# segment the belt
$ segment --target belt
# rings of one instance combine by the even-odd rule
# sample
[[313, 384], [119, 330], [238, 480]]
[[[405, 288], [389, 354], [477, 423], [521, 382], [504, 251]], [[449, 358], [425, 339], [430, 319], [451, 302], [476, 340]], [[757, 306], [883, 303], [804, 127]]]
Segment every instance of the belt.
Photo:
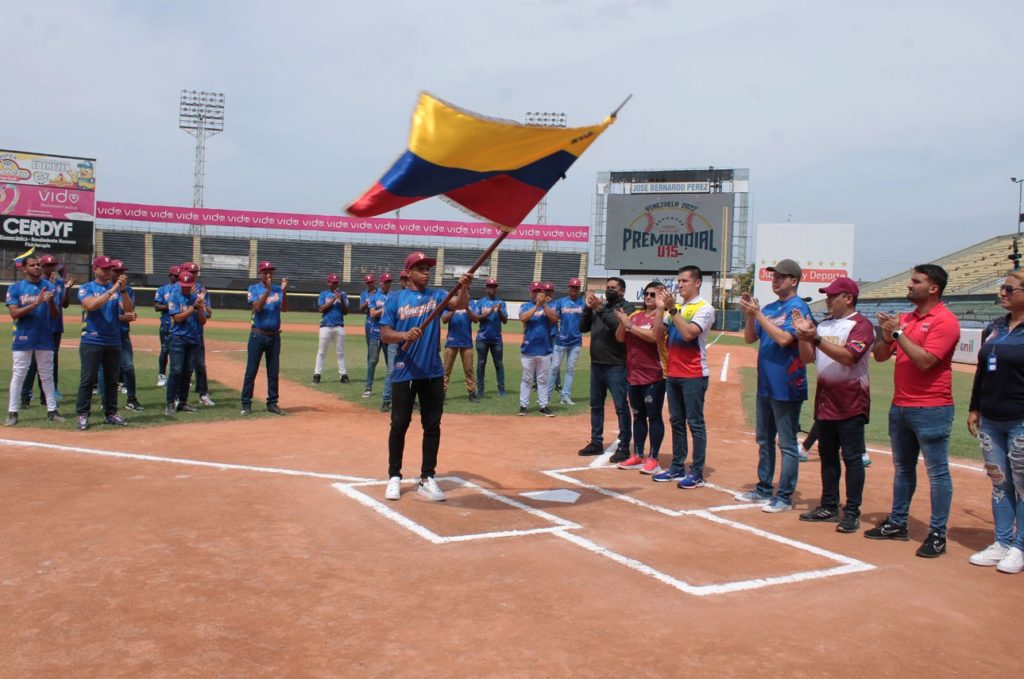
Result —
[[276, 336], [280, 334], [281, 330], [270, 331], [261, 329], [254, 326], [251, 327], [251, 331], [265, 336]]

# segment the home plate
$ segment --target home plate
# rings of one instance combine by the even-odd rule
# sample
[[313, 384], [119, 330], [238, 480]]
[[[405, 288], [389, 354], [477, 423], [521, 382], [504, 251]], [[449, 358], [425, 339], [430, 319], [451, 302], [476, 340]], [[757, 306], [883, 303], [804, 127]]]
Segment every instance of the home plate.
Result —
[[566, 503], [575, 503], [580, 496], [580, 493], [566, 489], [559, 489], [555, 490], [541, 491], [524, 492], [519, 495], [537, 500]]

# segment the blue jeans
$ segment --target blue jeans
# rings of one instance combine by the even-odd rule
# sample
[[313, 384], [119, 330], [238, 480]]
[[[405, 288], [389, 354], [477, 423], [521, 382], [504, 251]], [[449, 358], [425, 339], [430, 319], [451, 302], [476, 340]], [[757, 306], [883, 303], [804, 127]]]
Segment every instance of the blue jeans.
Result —
[[195, 369], [198, 357], [199, 344], [189, 344], [182, 337], [171, 336], [168, 342], [169, 364], [169, 372], [166, 387], [166, 400], [169, 405], [177, 401], [181, 403], [187, 403], [190, 382], [192, 373]]
[[847, 503], [843, 509], [844, 515], [859, 517], [865, 479], [863, 456], [865, 452], [865, 439], [864, 430], [867, 419], [863, 414], [843, 420], [817, 420], [814, 425], [817, 429], [819, 437], [819, 449], [821, 468], [822, 490], [820, 505], [827, 509], [835, 511], [839, 509], [840, 496], [841, 460], [846, 472], [845, 486]]
[[756, 401], [756, 440], [759, 446], [758, 481], [756, 492], [763, 496], [772, 496], [774, 489], [773, 485], [776, 463], [776, 436], [778, 440], [778, 447], [781, 452], [781, 469], [779, 477], [777, 497], [788, 504], [792, 504], [791, 497], [797, 486], [799, 463], [799, 453], [796, 435], [799, 428], [799, 419], [802, 401], [783, 401], [757, 396]]
[[892, 446], [895, 471], [892, 510], [889, 518], [892, 523], [902, 526], [907, 526], [910, 503], [916, 488], [918, 456], [923, 454], [931, 491], [931, 514], [929, 531], [945, 536], [951, 504], [953, 489], [948, 466], [948, 446], [954, 414], [954, 406], [922, 407], [904, 407], [892, 405], [889, 414], [889, 433]]
[[200, 335], [198, 344], [196, 346], [194, 363], [196, 395], [207, 395], [209, 391], [205, 350], [205, 341], [204, 336]]
[[627, 385], [625, 365], [591, 364], [590, 396], [591, 420], [591, 442], [603, 445], [603, 434], [605, 414], [604, 409], [607, 391], [611, 393], [618, 421], [619, 431], [619, 447], [629, 450], [632, 436], [632, 424], [626, 396]]
[[379, 337], [375, 338], [368, 334], [366, 335], [367, 351], [367, 373], [365, 381], [365, 390], [371, 390], [375, 379], [375, 370], [379, 360], [381, 352], [384, 351], [386, 366], [390, 365], [388, 361], [387, 346], [380, 343]]
[[987, 473], [993, 485], [992, 504], [996, 541], [1005, 547], [1011, 546], [1024, 549], [1024, 422], [1019, 420], [1009, 421], [995, 421], [982, 417], [980, 425], [980, 440]]
[[394, 364], [397, 356], [398, 344], [385, 344], [383, 348], [386, 366], [386, 374], [383, 393], [383, 403], [387, 404], [392, 402], [392, 377], [394, 369]]
[[577, 362], [581, 351], [581, 346], [574, 346], [570, 347], [562, 346], [556, 344], [553, 350], [550, 376], [548, 381], [549, 385], [549, 401], [554, 393], [556, 381], [564, 358], [566, 362], [565, 378], [562, 385], [561, 399], [571, 399], [571, 394]]
[[169, 355], [170, 327], [162, 324], [159, 329], [160, 350], [158, 358], [158, 373], [161, 375], [166, 375]]
[[708, 377], [694, 378], [668, 377], [666, 383], [668, 398], [673, 453], [670, 472], [685, 472], [685, 465], [688, 452], [687, 425], [693, 438], [693, 454], [691, 466], [691, 473], [702, 478], [705, 464], [707, 441], [704, 413], [704, 404], [708, 383]]
[[666, 383], [664, 379], [653, 383], [645, 385], [628, 385], [628, 398], [632, 415], [633, 439], [634, 450], [636, 455], [643, 456], [646, 441], [649, 435], [650, 441], [650, 457], [657, 460], [665, 432], [665, 427], [662, 415], [666, 390]]
[[477, 381], [476, 386], [477, 396], [483, 396], [484, 392], [484, 368], [486, 368], [488, 352], [492, 356], [496, 374], [498, 396], [505, 396], [505, 372], [503, 362], [503, 344], [499, 343], [495, 344], [489, 344], [477, 340], [475, 344], [477, 355]]
[[265, 335], [252, 330], [248, 343], [247, 364], [243, 384], [241, 399], [241, 407], [247, 410], [251, 408], [255, 378], [259, 370], [261, 360], [265, 356], [267, 374], [268, 392], [266, 403], [269, 406], [277, 403], [279, 396], [279, 367], [281, 343], [280, 334], [270, 335]]

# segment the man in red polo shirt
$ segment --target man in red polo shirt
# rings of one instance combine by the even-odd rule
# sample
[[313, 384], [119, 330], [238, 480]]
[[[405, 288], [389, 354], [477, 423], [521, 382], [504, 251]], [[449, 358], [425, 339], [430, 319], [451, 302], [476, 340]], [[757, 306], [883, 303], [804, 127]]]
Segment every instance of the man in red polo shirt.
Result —
[[869, 539], [909, 540], [907, 526], [910, 505], [916, 485], [916, 471], [919, 454], [923, 454], [931, 489], [931, 516], [928, 535], [916, 553], [919, 557], [932, 558], [940, 556], [946, 550], [946, 531], [953, 491], [948, 465], [948, 444], [954, 413], [951, 361], [961, 333], [958, 320], [940, 300], [948, 279], [947, 272], [936, 264], [914, 266], [907, 297], [917, 308], [896, 318], [880, 312], [877, 316], [882, 333], [873, 350], [875, 361], [883, 362], [895, 355], [894, 394], [889, 416], [889, 427], [895, 471], [891, 514], [880, 524], [864, 534]]

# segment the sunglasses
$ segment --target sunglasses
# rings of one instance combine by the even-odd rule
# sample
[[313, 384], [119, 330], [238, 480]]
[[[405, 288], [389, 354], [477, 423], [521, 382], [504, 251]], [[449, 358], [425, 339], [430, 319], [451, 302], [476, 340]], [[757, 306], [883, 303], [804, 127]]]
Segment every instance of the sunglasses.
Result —
[[1001, 285], [999, 289], [1001, 293], [1002, 292], [1008, 295], [1014, 294], [1014, 292], [1024, 290], [1024, 288], [1012, 286], [1013, 285]]
[[657, 297], [657, 292], [645, 292], [644, 295], [645, 298], [653, 298]]

